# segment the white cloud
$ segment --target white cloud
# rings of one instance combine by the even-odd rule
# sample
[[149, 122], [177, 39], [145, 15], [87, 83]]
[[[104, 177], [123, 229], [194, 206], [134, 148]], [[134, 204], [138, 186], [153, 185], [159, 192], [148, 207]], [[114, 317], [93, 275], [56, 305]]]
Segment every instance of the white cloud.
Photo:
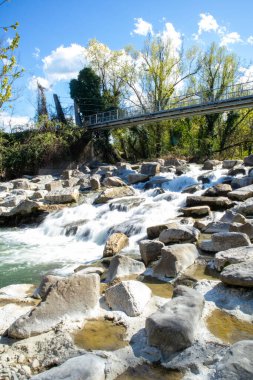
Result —
[[236, 32], [232, 32], [224, 35], [223, 36], [220, 43], [221, 46], [227, 46], [228, 44], [232, 44], [240, 42], [242, 42], [242, 40], [240, 34]]
[[11, 38], [7, 38], [7, 40], [6, 40], [8, 45], [10, 46], [12, 43], [13, 39]]
[[49, 88], [50, 90], [50, 85], [49, 81], [45, 78], [37, 76], [32, 76], [32, 78], [30, 78], [28, 86], [29, 89], [34, 91], [35, 90], [37, 89], [37, 83], [38, 83], [43, 87], [48, 90]]
[[247, 40], [247, 44], [248, 43], [251, 45], [253, 45], [253, 36], [249, 36]]
[[172, 23], [168, 22], [165, 24], [165, 28], [164, 30], [160, 35], [164, 42], [169, 42], [171, 46], [175, 53], [179, 50], [182, 44], [182, 38], [181, 33], [176, 31]]
[[62, 45], [55, 50], [52, 51], [50, 55], [46, 56], [42, 61], [43, 63], [43, 69], [45, 73], [46, 77], [50, 83], [54, 83], [62, 80], [67, 81], [71, 79], [76, 78], [79, 72], [84, 66], [86, 62], [86, 49], [82, 46], [74, 43], [69, 46], [65, 47]]
[[32, 54], [35, 59], [39, 59], [40, 55], [40, 49], [36, 47], [34, 52], [32, 53], [34, 54]]
[[203, 32], [212, 32], [210, 31], [218, 32], [219, 30], [219, 26], [215, 18], [210, 14], [201, 13], [200, 16], [200, 20], [198, 24], [198, 32], [195, 36], [196, 40]]
[[137, 18], [133, 19], [137, 22], [135, 22], [135, 28], [133, 31], [134, 34], [143, 35], [141, 36], [146, 36], [150, 33], [153, 34], [153, 28], [152, 24], [146, 21], [145, 21], [141, 18]]
[[241, 76], [239, 80], [240, 83], [252, 82], [253, 80], [253, 65], [250, 66], [246, 68], [244, 67], [240, 67], [239, 70], [240, 74], [241, 72]]
[[11, 129], [16, 127], [21, 126], [27, 125], [27, 126], [31, 124], [29, 117], [25, 116], [17, 116], [19, 115], [13, 116], [11, 115], [6, 112], [1, 112], [0, 117], [0, 128], [6, 130], [4, 131], [10, 132]]

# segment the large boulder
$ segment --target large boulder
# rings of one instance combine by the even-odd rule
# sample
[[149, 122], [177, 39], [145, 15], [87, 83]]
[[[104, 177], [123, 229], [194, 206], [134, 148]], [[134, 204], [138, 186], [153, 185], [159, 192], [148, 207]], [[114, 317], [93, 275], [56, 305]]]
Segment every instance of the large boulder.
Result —
[[168, 228], [168, 224], [160, 224], [162, 225], [157, 225], [148, 227], [147, 230], [147, 235], [148, 239], [155, 239], [159, 237], [160, 233]]
[[128, 316], [133, 317], [140, 315], [149, 301], [151, 297], [152, 293], [149, 287], [138, 281], [129, 280], [131, 281], [123, 281], [107, 289], [105, 293], [105, 299], [107, 303], [112, 310], [117, 310], [125, 312]]
[[100, 277], [96, 274], [90, 274], [88, 275], [75, 275], [68, 278], [63, 278], [52, 285], [48, 292], [44, 301], [29, 314], [16, 320], [8, 330], [8, 336], [15, 338], [27, 338], [34, 335], [37, 335], [50, 330], [66, 318], [77, 318], [86, 316], [97, 307], [100, 294]]
[[247, 166], [253, 166], [253, 154], [250, 155], [244, 158], [244, 165]]
[[32, 377], [32, 380], [105, 380], [105, 360], [100, 357], [90, 353], [75, 357], [68, 360], [61, 365], [57, 367], [52, 368], [38, 375]]
[[111, 176], [113, 177], [108, 177], [103, 180], [103, 185], [107, 187], [117, 187], [126, 186], [126, 183], [123, 181], [118, 177]]
[[236, 343], [230, 347], [224, 357], [217, 363], [216, 367], [216, 371], [212, 380], [253, 380], [253, 340], [243, 340]]
[[215, 268], [219, 271], [220, 271], [228, 265], [233, 264], [235, 264], [247, 261], [253, 261], [253, 246], [245, 246], [243, 247], [234, 248], [222, 251], [221, 251], [215, 254], [214, 263]]
[[242, 214], [244, 216], [249, 216], [253, 215], [253, 198], [250, 198], [235, 207], [235, 211]]
[[149, 180], [149, 175], [138, 173], [132, 173], [128, 175], [128, 183], [131, 184], [129, 185], [138, 183], [142, 182], [145, 182]]
[[237, 200], [239, 201], [243, 201], [249, 198], [253, 197], [253, 185], [249, 185], [249, 186], [242, 187], [236, 190], [234, 190], [228, 193], [228, 197], [231, 199]]
[[176, 277], [178, 273], [182, 271], [193, 264], [198, 256], [198, 251], [195, 245], [187, 243], [185, 244], [177, 244], [170, 246], [162, 248], [161, 253], [161, 258], [157, 264], [154, 268], [154, 276], [163, 277]]
[[79, 192], [77, 189], [73, 188], [66, 188], [62, 189], [56, 190], [50, 192], [45, 196], [45, 200], [50, 203], [57, 204], [63, 204], [68, 203], [77, 202], [79, 198]]
[[146, 239], [139, 242], [140, 251], [142, 259], [146, 266], [151, 262], [158, 259], [158, 258], [161, 254], [161, 250], [164, 246], [165, 245], [161, 242], [157, 240], [150, 240]]
[[96, 199], [94, 203], [97, 204], [102, 204], [107, 202], [113, 199], [118, 198], [124, 197], [131, 196], [135, 195], [135, 192], [133, 188], [126, 186], [122, 186], [124, 187], [120, 187], [108, 188], [101, 193]]
[[225, 210], [232, 207], [234, 203], [226, 197], [216, 197], [196, 196], [188, 196], [186, 200], [186, 206], [189, 207], [201, 206], [205, 205], [210, 207], [212, 209], [210, 210], [215, 210], [219, 211], [221, 210]]
[[238, 232], [245, 233], [251, 239], [253, 239], [253, 224], [252, 224], [249, 222], [243, 224], [241, 223], [232, 223], [229, 228], [229, 231], [232, 232]]
[[222, 164], [222, 162], [217, 160], [206, 160], [203, 165], [202, 170], [213, 170], [217, 168], [218, 166]]
[[157, 162], [146, 162], [148, 163], [143, 163], [141, 167], [141, 174], [144, 174], [148, 176], [154, 176], [160, 172], [160, 164]]
[[210, 214], [211, 211], [209, 206], [197, 206], [195, 207], [188, 207], [182, 208], [178, 211], [182, 212], [185, 217], [192, 217], [201, 218]]
[[222, 168], [225, 169], [231, 169], [235, 166], [243, 163], [243, 161], [241, 160], [223, 160]]
[[234, 286], [248, 287], [253, 288], [253, 261], [249, 261], [245, 262], [234, 264], [229, 265], [223, 269], [220, 275], [220, 278], [223, 283]]
[[56, 190], [62, 189], [62, 181], [52, 181], [54, 182], [46, 183], [45, 185], [45, 189], [50, 192]]
[[145, 265], [141, 262], [125, 256], [118, 254], [112, 258], [108, 271], [106, 279], [107, 282], [110, 282], [117, 278], [128, 276], [134, 274], [140, 274], [144, 272], [146, 268], [145, 269]]
[[250, 246], [251, 244], [249, 238], [246, 234], [237, 232], [221, 232], [219, 233], [215, 233], [211, 236], [211, 240], [202, 240], [199, 244], [199, 248], [202, 250], [211, 252], [215, 252], [224, 251], [229, 249], [234, 248], [245, 246]]
[[90, 185], [91, 189], [95, 191], [100, 189], [101, 187], [100, 178], [102, 178], [98, 175], [94, 175], [90, 177]]
[[198, 240], [199, 236], [199, 230], [198, 230], [192, 226], [183, 225], [179, 223], [172, 223], [167, 225], [167, 229], [165, 229], [161, 232], [159, 236], [159, 240], [165, 244], [171, 244], [185, 242], [194, 242]]
[[228, 193], [232, 191], [232, 189], [231, 185], [222, 183], [220, 184], [218, 184], [206, 190], [203, 195], [206, 196], [212, 197], [223, 196], [227, 196]]
[[232, 209], [233, 210], [227, 210], [222, 217], [221, 216], [220, 222], [231, 223], [239, 223], [243, 224], [247, 222], [246, 218], [241, 214], [237, 212]]
[[147, 318], [146, 323], [146, 328], [149, 345], [155, 346], [160, 349], [164, 357], [167, 358], [172, 354], [178, 351], [180, 351], [192, 345], [196, 333], [198, 328], [204, 304], [204, 300], [201, 294], [190, 288], [181, 285], [176, 288], [173, 293], [173, 298], [157, 311]]
[[14, 189], [20, 189], [27, 190], [31, 189], [31, 185], [28, 179], [24, 178], [18, 178], [20, 179], [16, 179], [11, 181], [13, 185]]
[[103, 257], [107, 257], [112, 256], [118, 253], [124, 248], [128, 245], [129, 240], [127, 236], [123, 233], [119, 232], [120, 233], [114, 233], [110, 236], [109, 237], [106, 242], [103, 253]]

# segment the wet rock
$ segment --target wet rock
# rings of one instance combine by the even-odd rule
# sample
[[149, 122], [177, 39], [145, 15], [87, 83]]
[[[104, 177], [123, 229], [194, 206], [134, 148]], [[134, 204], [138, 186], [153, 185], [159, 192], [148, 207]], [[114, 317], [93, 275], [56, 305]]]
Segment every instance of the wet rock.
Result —
[[244, 165], [247, 166], [253, 166], [253, 156], [252, 154], [244, 158]]
[[219, 210], [217, 211], [225, 210], [229, 208], [233, 207], [234, 203], [229, 199], [226, 197], [216, 197], [196, 196], [188, 196], [186, 200], [186, 206], [189, 207], [201, 206], [205, 205], [210, 207], [212, 211], [213, 210]]
[[114, 201], [110, 202], [109, 206], [110, 210], [116, 210], [124, 212], [128, 211], [133, 208], [136, 207], [138, 207], [141, 203], [145, 201], [145, 198], [135, 197], [131, 197], [129, 198], [124, 198], [117, 201]]
[[227, 266], [231, 264], [235, 264], [248, 261], [253, 261], [253, 246], [244, 246], [246, 247], [241, 247], [229, 249], [227, 250], [221, 251], [215, 254], [214, 263], [215, 268], [219, 271], [220, 271]]
[[51, 191], [62, 189], [62, 181], [52, 181], [54, 182], [46, 183], [45, 185], [45, 189], [50, 192]]
[[253, 198], [250, 198], [248, 199], [234, 208], [235, 212], [241, 213], [242, 215], [247, 216], [252, 216], [253, 214]]
[[159, 240], [165, 244], [171, 244], [185, 242], [194, 242], [198, 240], [199, 235], [199, 231], [195, 228], [192, 226], [183, 225], [178, 223], [171, 223], [167, 225], [167, 229], [165, 229], [161, 232], [159, 236]]
[[140, 251], [142, 259], [146, 266], [151, 262], [158, 259], [158, 258], [161, 254], [161, 250], [164, 246], [165, 245], [161, 242], [157, 240], [143, 240], [139, 242]]
[[131, 281], [123, 281], [107, 289], [105, 293], [105, 299], [107, 303], [112, 310], [117, 310], [125, 312], [128, 316], [133, 317], [140, 315], [151, 298], [152, 293], [150, 289], [145, 285], [138, 281], [129, 280]]
[[234, 264], [229, 265], [223, 269], [220, 275], [220, 278], [223, 283], [234, 286], [250, 287], [251, 289], [253, 286], [253, 261], [248, 261], [246, 262], [245, 262]]
[[32, 199], [36, 200], [40, 199], [44, 199], [45, 197], [48, 193], [48, 191], [46, 190], [38, 190], [34, 192], [31, 198]]
[[169, 182], [171, 181], [166, 178], [162, 177], [155, 176], [157, 177], [152, 178], [152, 179], [145, 183], [144, 188], [144, 190], [149, 190], [157, 187], [162, 186], [162, 184]]
[[118, 198], [124, 197], [131, 196], [135, 195], [135, 191], [131, 187], [125, 186], [124, 187], [120, 187], [108, 188], [105, 190], [96, 198], [94, 203], [97, 204], [105, 203], [113, 199]]
[[232, 169], [234, 166], [242, 164], [244, 162], [241, 160], [223, 160], [222, 167], [224, 169]]
[[234, 223], [230, 225], [229, 231], [232, 232], [237, 232], [246, 233], [244, 234], [248, 235], [249, 239], [253, 239], [253, 225], [250, 223], [248, 222], [243, 224], [239, 223]]
[[217, 168], [217, 166], [221, 165], [222, 163], [221, 161], [215, 160], [209, 160], [205, 161], [203, 166], [202, 169], [203, 170], [213, 170]]
[[73, 173], [73, 170], [64, 170], [62, 173], [60, 178], [63, 180], [68, 180], [72, 177]]
[[24, 179], [26, 178], [22, 178], [20, 179], [16, 179], [11, 181], [12, 185], [13, 183], [14, 189], [22, 189], [27, 190], [31, 189], [31, 185], [29, 181], [30, 180]]
[[233, 178], [231, 182], [231, 185], [233, 189], [236, 189], [248, 186], [253, 184], [253, 177], [245, 176], [246, 177], [238, 178]]
[[182, 190], [182, 193], [188, 193], [192, 194], [196, 192], [197, 191], [201, 190], [201, 186], [199, 184], [195, 184], [195, 185], [188, 186]]
[[235, 176], [239, 174], [246, 175], [246, 171], [245, 167], [240, 166], [236, 166], [234, 167], [228, 171], [228, 175], [233, 176]]
[[26, 195], [10, 195], [6, 197], [5, 197], [3, 201], [0, 204], [1, 207], [15, 207], [25, 200], [26, 200]]
[[142, 182], [145, 182], [149, 180], [149, 176], [145, 174], [137, 173], [132, 173], [134, 174], [129, 174], [128, 177], [128, 183], [131, 184], [129, 185], [138, 183]]
[[193, 264], [198, 256], [198, 251], [195, 245], [187, 243], [185, 244], [177, 244], [170, 246], [162, 248], [161, 253], [161, 258], [155, 267], [154, 266], [153, 272], [154, 276], [163, 277], [176, 277], [178, 273], [179, 273]]
[[205, 228], [203, 228], [203, 230], [206, 234], [210, 234], [222, 232], [228, 232], [230, 228], [231, 224], [232, 223], [228, 223], [217, 221], [219, 222], [211, 222], [207, 224]]
[[15, 338], [25, 338], [48, 331], [54, 327], [65, 318], [75, 318], [85, 316], [87, 315], [97, 307], [100, 293], [100, 279], [98, 274], [90, 274], [88, 275], [75, 275], [71, 277], [57, 281], [50, 289], [46, 296], [45, 300], [29, 314], [16, 320], [8, 330], [8, 336]]
[[36, 376], [31, 377], [34, 380], [58, 380], [62, 379], [71, 380], [80, 380], [84, 379], [91, 380], [105, 380], [105, 360], [102, 358], [93, 354], [87, 353], [87, 354], [80, 356], [75, 357], [68, 360], [66, 362], [59, 366], [51, 369]]
[[237, 200], [239, 201], [243, 201], [247, 199], [252, 197], [253, 195], [253, 185], [249, 185], [249, 186], [242, 187], [236, 190], [234, 190], [228, 193], [228, 197], [231, 199]]
[[239, 223], [243, 224], [247, 222], [246, 218], [241, 214], [236, 212], [236, 211], [231, 210], [227, 210], [220, 220], [220, 222], [233, 223]]
[[186, 162], [185, 160], [181, 160], [176, 158], [169, 158], [171, 159], [166, 159], [164, 165], [167, 166], [181, 166], [187, 163]]
[[141, 174], [143, 174], [149, 176], [154, 176], [160, 172], [160, 164], [157, 162], [146, 162], [148, 163], [143, 163], [141, 167]]
[[145, 265], [141, 262], [130, 258], [119, 254], [115, 256], [112, 258], [108, 271], [106, 281], [109, 282], [113, 281], [114, 279], [126, 276], [133, 274], [140, 274], [144, 272], [146, 268], [145, 269]]
[[251, 244], [249, 238], [246, 234], [242, 233], [234, 232], [223, 232], [219, 233], [215, 233], [211, 236], [211, 240], [204, 240], [199, 243], [199, 248], [202, 250], [206, 251], [215, 252], [224, 251], [229, 249], [234, 248], [245, 246], [250, 246]]
[[173, 166], [161, 166], [160, 171], [162, 173], [174, 173], [176, 172], [176, 168]]
[[94, 175], [91, 177], [90, 178], [90, 186], [93, 191], [98, 190], [101, 188], [100, 180], [100, 176]]
[[197, 206], [195, 207], [181, 208], [179, 211], [183, 213], [184, 216], [189, 217], [196, 217], [198, 218], [206, 216], [210, 214], [211, 212], [210, 207], [208, 206]]
[[117, 187], [126, 186], [126, 183], [119, 178], [117, 177], [108, 177], [103, 180], [103, 185], [107, 187]]
[[103, 253], [103, 257], [107, 257], [112, 256], [118, 253], [124, 248], [128, 245], [129, 241], [128, 237], [123, 233], [119, 233], [114, 233], [110, 236], [109, 237], [105, 245]]
[[14, 184], [11, 182], [0, 182], [0, 192], [4, 191], [8, 192], [14, 188]]
[[155, 239], [159, 237], [160, 233], [168, 228], [168, 224], [160, 224], [162, 225], [157, 225], [148, 227], [147, 230], [147, 235], [149, 239]]
[[204, 304], [204, 299], [198, 292], [190, 288], [183, 286], [178, 286], [174, 291], [172, 300], [166, 303], [164, 306], [147, 318], [146, 323], [146, 328], [148, 339], [148, 344], [157, 347], [161, 350], [163, 356], [167, 358], [172, 354], [178, 351], [180, 351], [192, 345], [195, 335], [197, 331]]
[[228, 184], [221, 183], [223, 184], [218, 184], [206, 190], [203, 195], [206, 196], [212, 197], [223, 196], [227, 196], [228, 193], [232, 191], [232, 187]]
[[253, 376], [253, 340], [244, 340], [236, 343], [229, 348], [223, 358], [218, 362], [216, 367], [216, 371], [211, 380], [252, 380]]
[[49, 192], [45, 197], [45, 200], [50, 203], [57, 204], [63, 204], [68, 203], [77, 202], [79, 198], [79, 192], [77, 189], [73, 188], [65, 188], [61, 190], [57, 190]]

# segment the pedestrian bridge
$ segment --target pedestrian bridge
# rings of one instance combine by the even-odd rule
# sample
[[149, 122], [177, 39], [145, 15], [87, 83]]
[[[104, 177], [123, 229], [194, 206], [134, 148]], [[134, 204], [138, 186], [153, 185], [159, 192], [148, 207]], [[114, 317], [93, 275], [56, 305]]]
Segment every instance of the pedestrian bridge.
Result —
[[253, 108], [253, 82], [244, 83], [228, 86], [222, 96], [219, 96], [219, 88], [213, 91], [211, 96], [205, 92], [201, 93], [189, 94], [182, 96], [163, 100], [163, 104], [159, 103], [153, 110], [149, 109], [144, 109], [131, 107], [123, 109], [117, 109], [110, 111], [99, 113], [85, 117], [84, 125], [90, 130], [94, 130], [120, 128], [128, 127], [166, 120], [190, 117], [198, 115], [205, 115], [215, 113], [221, 113], [244, 108]]

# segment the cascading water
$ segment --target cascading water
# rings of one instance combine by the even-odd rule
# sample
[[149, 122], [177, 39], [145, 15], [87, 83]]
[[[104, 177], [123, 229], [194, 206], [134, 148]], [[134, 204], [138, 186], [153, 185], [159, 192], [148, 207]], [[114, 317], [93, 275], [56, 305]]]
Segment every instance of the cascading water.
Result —
[[[171, 173], [163, 173], [162, 177], [165, 181], [158, 186], [163, 190], [152, 189], [145, 191], [145, 184], [135, 185], [136, 197], [118, 199], [105, 205], [95, 206], [87, 202], [75, 207], [67, 208], [49, 215], [39, 227], [20, 229], [1, 229], [0, 258], [0, 269], [1, 273], [0, 286], [13, 283], [32, 282], [38, 282], [41, 275], [49, 271], [59, 274], [65, 274], [72, 273], [74, 268], [81, 264], [95, 260], [101, 257], [106, 239], [113, 232], [121, 231], [127, 234], [130, 239], [129, 246], [124, 251], [139, 252], [137, 242], [146, 236], [146, 227], [167, 222], [178, 215], [178, 209], [183, 206], [187, 195], [180, 192], [185, 188], [198, 183], [197, 179], [199, 175], [203, 173], [197, 165], [191, 165], [188, 174], [177, 177]], [[215, 170], [211, 176], [211, 182], [206, 187], [223, 181], [227, 171], [221, 170]], [[195, 194], [202, 194], [202, 190]]]

